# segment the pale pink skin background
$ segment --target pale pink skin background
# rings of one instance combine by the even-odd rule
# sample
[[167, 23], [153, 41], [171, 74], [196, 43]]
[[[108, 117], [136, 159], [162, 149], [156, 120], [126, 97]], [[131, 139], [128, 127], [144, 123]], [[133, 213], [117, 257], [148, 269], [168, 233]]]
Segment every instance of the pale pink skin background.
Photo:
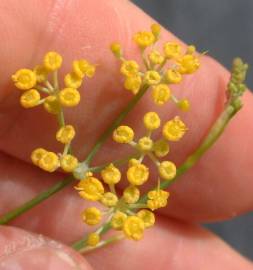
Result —
[[[119, 65], [107, 48], [112, 41], [122, 42], [127, 57], [138, 59], [139, 53], [131, 38], [133, 33], [142, 29], [148, 29], [153, 20], [129, 2], [124, 0], [57, 0], [35, 1], [1, 0], [0, 5], [0, 31], [1, 35], [0, 50], [1, 63], [0, 68], [0, 159], [0, 214], [13, 209], [64, 177], [62, 173], [48, 174], [31, 165], [29, 157], [32, 150], [37, 146], [56, 151], [61, 149], [54, 139], [57, 126], [55, 119], [41, 108], [26, 110], [20, 107], [18, 99], [20, 94], [10, 82], [10, 77], [18, 68], [25, 67], [30, 68], [39, 63], [47, 50], [56, 50], [64, 56], [64, 62], [61, 74], [69, 72], [72, 59], [85, 58], [99, 65], [95, 77], [85, 81], [81, 90], [82, 100], [79, 106], [66, 112], [67, 123], [74, 124], [77, 130], [77, 136], [74, 147], [79, 158], [83, 159], [97, 138], [132, 96], [122, 88], [122, 80], [118, 72]], [[68, 244], [82, 237], [86, 227], [81, 221], [80, 214], [87, 204], [76, 194], [71, 186], [16, 220], [8, 227], [2, 226], [0, 230], [0, 269], [16, 270], [23, 269], [100, 269], [121, 270], [135, 269], [180, 270], [213, 269], [248, 270], [253, 269], [253, 265], [230, 248], [221, 240], [193, 223], [205, 221], [224, 220], [252, 210], [253, 204], [252, 190], [253, 186], [252, 177], [253, 157], [252, 153], [253, 109], [253, 96], [248, 92], [244, 98], [244, 108], [228, 127], [220, 140], [201, 160], [199, 164], [170, 189], [172, 195], [168, 206], [157, 214], [157, 225], [146, 233], [144, 238], [141, 242], [124, 241], [107, 248], [82, 257], [62, 244], [49, 240], [49, 238]], [[144, 112], [151, 110], [159, 111], [164, 121], [178, 114], [182, 116], [190, 130], [181, 142], [172, 145], [169, 158], [180, 164], [188, 154], [196, 148], [219, 113], [222, 109], [228, 73], [223, 67], [209, 57], [203, 57], [201, 69], [194, 75], [188, 76], [179, 87], [173, 87], [178, 97], [186, 97], [192, 102], [192, 111], [187, 114], [180, 113], [172, 104], [161, 108], [154, 106], [148, 93], [125, 122], [135, 128], [138, 136], [144, 131], [140, 124]], [[116, 147], [110, 140], [101, 151], [94, 164], [112, 160], [129, 151], [128, 147]], [[178, 40], [171, 33], [163, 31], [163, 40]], [[39, 235], [44, 234], [48, 239]]]

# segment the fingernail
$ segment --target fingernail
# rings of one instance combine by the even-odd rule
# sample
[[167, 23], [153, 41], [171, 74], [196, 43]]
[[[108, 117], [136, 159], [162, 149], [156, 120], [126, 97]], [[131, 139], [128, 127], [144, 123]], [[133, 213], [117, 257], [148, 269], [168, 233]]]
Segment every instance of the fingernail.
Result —
[[0, 270], [49, 270], [86, 270], [90, 269], [88, 265], [82, 261], [79, 257], [74, 259], [73, 256], [62, 250], [55, 249], [48, 247], [42, 247], [36, 249], [18, 252], [10, 256], [5, 257], [0, 263]]

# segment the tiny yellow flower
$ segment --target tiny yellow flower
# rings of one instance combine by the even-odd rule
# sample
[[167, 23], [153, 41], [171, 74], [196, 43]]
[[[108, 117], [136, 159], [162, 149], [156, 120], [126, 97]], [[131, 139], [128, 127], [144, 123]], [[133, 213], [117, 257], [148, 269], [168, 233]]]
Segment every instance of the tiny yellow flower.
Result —
[[134, 38], [133, 38], [136, 43], [141, 49], [145, 49], [147, 47], [151, 45], [155, 42], [155, 37], [153, 33], [152, 32], [142, 31], [143, 32], [139, 32], [134, 35]]
[[180, 100], [177, 104], [177, 105], [181, 110], [185, 112], [189, 111], [190, 107], [190, 104], [188, 100], [187, 99], [184, 99]]
[[153, 226], [155, 223], [155, 215], [153, 214], [154, 213], [148, 210], [144, 209], [142, 210], [140, 210], [137, 214], [137, 216], [143, 220], [145, 228], [149, 228]]
[[159, 208], [165, 207], [167, 205], [167, 201], [169, 196], [169, 192], [162, 190], [151, 190], [153, 191], [149, 191], [147, 195], [148, 195], [147, 206], [153, 211]]
[[84, 78], [82, 77], [86, 76], [90, 78], [93, 77], [93, 76], [95, 72], [95, 66], [90, 64], [89, 62], [83, 59], [79, 60], [77, 60], [73, 61], [73, 72], [80, 78]]
[[159, 105], [163, 105], [164, 104], [170, 99], [171, 95], [171, 91], [169, 87], [165, 84], [159, 84], [153, 88], [152, 94], [152, 98], [155, 104]]
[[153, 146], [153, 140], [151, 138], [147, 137], [143, 137], [139, 139], [138, 142], [138, 149], [143, 152], [147, 152], [152, 150]]
[[161, 162], [158, 169], [160, 177], [165, 180], [168, 181], [168, 180], [172, 180], [176, 175], [177, 170], [176, 166], [173, 162], [169, 161], [164, 161], [162, 162]]
[[56, 96], [51, 95], [49, 96], [48, 96], [43, 104], [44, 105], [44, 109], [48, 112], [52, 114], [58, 114], [60, 112], [60, 108], [61, 110], [60, 104]]
[[128, 162], [128, 167], [134, 166], [135, 165], [140, 164], [140, 161], [134, 158], [131, 158]]
[[119, 143], [128, 143], [132, 141], [134, 137], [134, 131], [128, 126], [120, 126], [114, 130], [113, 135], [113, 140]]
[[77, 158], [72, 155], [68, 154], [63, 156], [62, 156], [60, 160], [60, 165], [62, 169], [66, 172], [73, 172], [76, 168], [78, 166], [78, 162]]
[[119, 169], [112, 164], [111, 164], [106, 167], [106, 168], [101, 171], [101, 176], [104, 182], [108, 184], [108, 185], [112, 185], [116, 184], [120, 181], [121, 177], [121, 173]]
[[62, 90], [61, 90], [59, 94], [59, 100], [61, 104], [62, 105], [68, 107], [72, 107], [78, 105], [80, 101], [80, 95], [78, 91], [76, 89], [72, 88], [66, 88]]
[[59, 166], [59, 158], [55, 153], [51, 152], [46, 152], [46, 153], [42, 155], [38, 162], [38, 166], [42, 169], [49, 172], [54, 172]]
[[126, 188], [123, 192], [123, 198], [125, 202], [129, 204], [133, 204], [137, 202], [139, 200], [140, 196], [140, 190], [135, 186], [130, 186]]
[[37, 82], [40, 83], [41, 83], [47, 80], [48, 72], [45, 67], [41, 65], [37, 65], [34, 69], [33, 72], [35, 73]]
[[56, 140], [64, 144], [69, 144], [73, 139], [75, 135], [75, 130], [73, 126], [71, 125], [67, 125], [62, 127], [57, 131], [56, 136]]
[[127, 173], [127, 178], [129, 182], [133, 185], [137, 185], [138, 186], [144, 184], [148, 179], [149, 175], [149, 171], [148, 167], [147, 167], [143, 164], [139, 164], [132, 166], [128, 168]]
[[83, 198], [92, 201], [97, 201], [101, 199], [104, 193], [104, 188], [102, 184], [97, 178], [90, 176], [86, 178], [82, 180], [81, 180], [75, 188], [75, 189], [79, 191], [79, 195]]
[[195, 72], [200, 66], [200, 64], [199, 59], [195, 56], [191, 54], [186, 54], [178, 59], [177, 62], [179, 65], [179, 72], [182, 74], [191, 74]]
[[106, 192], [103, 196], [100, 201], [103, 205], [109, 207], [113, 207], [117, 205], [118, 199], [118, 198], [114, 193], [110, 192]]
[[82, 83], [82, 78], [78, 77], [74, 72], [73, 72], [66, 74], [66, 76], [64, 78], [64, 83], [67, 88], [72, 88], [76, 89], [80, 87]]
[[158, 24], [152, 24], [151, 26], [151, 30], [153, 34], [156, 38], [156, 40], [159, 36], [161, 31], [161, 26]]
[[130, 90], [133, 94], [137, 94], [139, 91], [142, 84], [142, 79], [140, 75], [135, 75], [127, 77], [126, 76], [124, 83], [124, 85], [125, 89]]
[[111, 50], [114, 55], [118, 58], [120, 58], [122, 56], [122, 52], [121, 45], [119, 43], [115, 42], [116, 43], [112, 43], [110, 47]]
[[89, 235], [88, 233], [87, 244], [87, 245], [93, 247], [97, 246], [100, 241], [100, 235], [97, 233], [90, 233]]
[[101, 222], [102, 216], [101, 211], [95, 207], [89, 207], [84, 210], [82, 214], [82, 218], [85, 223], [89, 225], [96, 225]]
[[160, 75], [157, 71], [153, 70], [150, 70], [146, 72], [144, 76], [144, 82], [148, 84], [149, 85], [154, 85], [159, 84], [161, 80], [161, 76]]
[[27, 91], [25, 91], [20, 98], [20, 104], [25, 108], [30, 108], [34, 107], [38, 105], [40, 101], [40, 94], [37, 90], [33, 89]]
[[156, 129], [160, 127], [161, 120], [160, 119], [160, 118], [157, 113], [153, 112], [149, 112], [144, 115], [143, 122], [145, 126], [148, 130], [152, 130], [151, 131]]
[[181, 139], [184, 135], [187, 130], [187, 128], [183, 121], [179, 118], [181, 117], [176, 116], [175, 118], [165, 123], [163, 127], [163, 134], [164, 138], [170, 141], [177, 141]]
[[170, 149], [169, 146], [168, 142], [164, 139], [161, 139], [159, 140], [154, 143], [153, 150], [156, 156], [160, 158], [164, 157], [168, 154]]
[[169, 69], [167, 70], [165, 75], [168, 82], [168, 83], [173, 84], [177, 84], [181, 82], [183, 78], [180, 72], [174, 69]]
[[169, 42], [164, 44], [164, 52], [165, 56], [169, 59], [174, 59], [180, 56], [181, 54], [181, 46], [177, 43], [173, 42]]
[[124, 75], [128, 77], [135, 75], [137, 75], [139, 71], [139, 66], [137, 62], [132, 60], [128, 60], [130, 61], [123, 61], [123, 63], [121, 65], [120, 72]]
[[45, 68], [49, 71], [54, 71], [60, 68], [62, 64], [62, 59], [61, 55], [56, 52], [50, 51], [52, 52], [48, 52], [44, 57], [43, 62]]
[[13, 76], [12, 74], [12, 79], [15, 84], [16, 87], [21, 90], [28, 90], [32, 88], [36, 85], [36, 76], [34, 72], [32, 70], [28, 69], [19, 69]]
[[113, 216], [111, 220], [111, 224], [112, 228], [116, 230], [120, 230], [122, 229], [127, 218], [127, 215], [124, 213], [120, 211], [117, 211]]
[[187, 54], [192, 54], [196, 52], [196, 47], [193, 45], [189, 45], [187, 48]]
[[133, 240], [138, 240], [142, 239], [145, 227], [144, 223], [142, 219], [136, 216], [129, 216], [125, 221], [123, 227], [123, 231], [126, 237]]
[[164, 56], [158, 51], [157, 50], [153, 50], [149, 55], [149, 59], [151, 63], [155, 65], [158, 64], [158, 65], [162, 64], [164, 60]]
[[44, 149], [42, 148], [38, 148], [34, 150], [31, 155], [31, 159], [33, 163], [34, 164], [38, 166], [39, 161], [43, 155], [47, 153], [48, 152]]

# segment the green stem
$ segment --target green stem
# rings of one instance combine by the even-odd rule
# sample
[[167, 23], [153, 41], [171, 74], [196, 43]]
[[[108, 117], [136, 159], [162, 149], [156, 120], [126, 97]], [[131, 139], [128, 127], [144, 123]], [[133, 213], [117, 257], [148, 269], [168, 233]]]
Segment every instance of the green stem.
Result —
[[47, 190], [43, 192], [42, 192], [31, 200], [25, 203], [21, 206], [7, 213], [0, 217], [0, 224], [2, 225], [7, 223], [14, 219], [25, 212], [37, 205], [48, 198], [62, 189], [74, 181], [74, 178], [72, 177], [68, 177], [59, 182], [54, 185]]
[[111, 134], [115, 128], [119, 127], [118, 126], [133, 108], [138, 102], [141, 98], [146, 92], [147, 91], [149, 86], [145, 85], [140, 89], [140, 90], [128, 104], [121, 112], [117, 118], [113, 122], [98, 139], [98, 140], [95, 144], [84, 162], [89, 165], [95, 155], [105, 142]]
[[[230, 101], [226, 106], [224, 110], [219, 117], [215, 122], [211, 128], [208, 134], [201, 144], [185, 161], [177, 170], [177, 174], [175, 178], [169, 181], [162, 181], [160, 185], [161, 190], [162, 189], [166, 189], [167, 188], [173, 183], [182, 175], [194, 166], [208, 149], [215, 143], [223, 132], [225, 128], [229, 122], [238, 110], [238, 109], [231, 105]], [[137, 203], [145, 203], [147, 200], [147, 194], [144, 194]], [[152, 188], [156, 190], [157, 187]]]

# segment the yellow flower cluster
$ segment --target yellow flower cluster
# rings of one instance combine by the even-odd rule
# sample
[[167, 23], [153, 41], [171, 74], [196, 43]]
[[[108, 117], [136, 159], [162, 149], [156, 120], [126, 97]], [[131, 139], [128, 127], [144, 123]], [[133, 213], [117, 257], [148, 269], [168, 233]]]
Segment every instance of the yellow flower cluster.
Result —
[[[171, 100], [176, 103], [178, 107], [183, 111], [188, 111], [190, 107], [189, 101], [186, 99], [178, 100], [172, 93], [170, 85], [178, 84], [183, 80], [183, 76], [187, 74], [192, 74], [197, 71], [200, 65], [199, 56], [197, 55], [195, 47], [192, 44], [185, 49], [177, 42], [166, 42], [163, 46], [163, 50], [161, 53], [155, 44], [159, 41], [161, 29], [158, 24], [153, 24], [150, 31], [142, 31], [135, 34], [133, 40], [141, 50], [143, 65], [139, 65], [135, 60], [128, 60], [124, 58], [121, 46], [118, 42], [111, 45], [111, 50], [116, 57], [121, 60], [121, 66], [120, 71], [124, 78], [124, 88], [136, 94], [143, 88], [148, 87], [152, 87], [152, 94], [151, 96], [155, 104], [162, 105]], [[145, 69], [141, 68], [144, 64]]]
[[73, 172], [78, 165], [78, 161], [76, 157], [70, 154], [70, 145], [75, 135], [75, 128], [71, 125], [65, 125], [64, 120], [63, 107], [72, 107], [78, 105], [80, 101], [80, 94], [78, 90], [82, 83], [83, 77], [93, 77], [95, 70], [95, 65], [90, 64], [87, 60], [82, 59], [73, 61], [72, 66], [72, 71], [64, 76], [64, 87], [60, 88], [58, 80], [58, 73], [63, 61], [62, 57], [59, 53], [51, 51], [46, 54], [43, 59], [42, 64], [38, 65], [33, 69], [21, 69], [17, 71], [12, 76], [12, 80], [17, 88], [23, 91], [19, 101], [24, 108], [31, 108], [43, 104], [45, 110], [50, 113], [58, 116], [60, 127], [56, 134], [56, 140], [64, 145], [63, 153], [57, 154], [46, 150], [42, 148], [38, 148], [33, 151], [31, 155], [32, 162], [45, 171], [52, 172], [59, 168], [68, 173]]
[[147, 131], [147, 136], [141, 137], [138, 141], [134, 141], [134, 132], [131, 127], [127, 126], [120, 126], [114, 130], [113, 135], [113, 140], [119, 143], [126, 143], [133, 147], [138, 151], [140, 155], [140, 159], [136, 161], [127, 171], [127, 178], [131, 185], [140, 185], [144, 184], [147, 180], [149, 175], [149, 171], [147, 167], [143, 164], [141, 162], [145, 156], [149, 157], [155, 164], [157, 166], [160, 178], [168, 181], [173, 179], [176, 174], [176, 167], [174, 163], [170, 161], [164, 161], [160, 162], [159, 159], [165, 157], [169, 152], [169, 141], [179, 141], [184, 135], [187, 130], [187, 128], [183, 121], [177, 116], [173, 119], [166, 122], [163, 126], [162, 130], [163, 138], [153, 141], [151, 137], [152, 132], [160, 127], [161, 123], [160, 117], [157, 113], [153, 112], [149, 112], [144, 115], [143, 119], [143, 123]]

